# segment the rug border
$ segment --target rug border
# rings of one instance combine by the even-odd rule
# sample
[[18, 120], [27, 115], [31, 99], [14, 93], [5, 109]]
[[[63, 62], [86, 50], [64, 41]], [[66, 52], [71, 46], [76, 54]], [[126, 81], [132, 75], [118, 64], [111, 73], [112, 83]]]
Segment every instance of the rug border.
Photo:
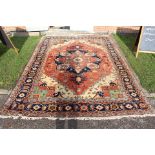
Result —
[[117, 54], [119, 50], [120, 51], [119, 54], [123, 60], [127, 65], [126, 66], [128, 70], [133, 74], [131, 75], [134, 81], [135, 79], [136, 83], [134, 82], [137, 87], [141, 90], [142, 95], [146, 101], [146, 103], [150, 104], [149, 101], [146, 96], [146, 91], [142, 86], [137, 74], [135, 72], [131, 66], [131, 64], [129, 63], [122, 50], [120, 47], [120, 46], [117, 42], [111, 34], [109, 37], [109, 38], [112, 43], [112, 44], [116, 50]]

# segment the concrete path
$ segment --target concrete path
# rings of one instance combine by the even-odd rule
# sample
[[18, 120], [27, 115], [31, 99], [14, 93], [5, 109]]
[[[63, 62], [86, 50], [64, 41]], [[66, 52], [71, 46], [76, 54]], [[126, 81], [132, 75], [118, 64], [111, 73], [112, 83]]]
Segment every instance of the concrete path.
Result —
[[30, 129], [28, 128], [35, 129], [154, 129], [155, 127], [155, 116], [152, 117], [148, 116], [147, 117], [141, 118], [131, 118], [133, 117], [119, 119], [105, 120], [58, 120], [60, 119], [54, 120], [43, 119], [37, 120], [26, 120], [20, 119], [4, 118], [0, 118], [0, 128], [11, 129], [13, 128], [18, 129]]

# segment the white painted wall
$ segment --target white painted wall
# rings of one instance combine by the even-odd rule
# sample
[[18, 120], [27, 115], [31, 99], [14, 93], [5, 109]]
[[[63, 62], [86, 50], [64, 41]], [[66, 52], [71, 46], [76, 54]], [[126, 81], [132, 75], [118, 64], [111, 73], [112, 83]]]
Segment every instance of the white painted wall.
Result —
[[93, 32], [93, 25], [86, 25], [78, 24], [75, 26], [76, 25], [70, 26], [71, 31], [72, 30], [74, 30], [77, 31], [75, 30], [80, 31], [86, 31]]
[[26, 26], [26, 30], [29, 31], [47, 31], [49, 26]]

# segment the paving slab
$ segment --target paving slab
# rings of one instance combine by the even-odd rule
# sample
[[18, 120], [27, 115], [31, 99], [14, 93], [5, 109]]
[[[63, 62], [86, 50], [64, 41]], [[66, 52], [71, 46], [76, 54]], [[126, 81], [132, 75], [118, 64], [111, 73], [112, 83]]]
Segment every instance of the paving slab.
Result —
[[10, 94], [11, 91], [3, 89], [0, 89], [0, 95], [6, 95]]
[[2, 108], [2, 107], [8, 98], [8, 95], [0, 95], [0, 108]]
[[144, 118], [137, 117], [131, 118], [133, 117], [117, 119], [95, 120], [58, 120], [60, 119], [54, 120], [45, 119], [33, 120], [13, 119], [11, 118], [0, 118], [0, 128], [3, 129], [155, 129], [155, 116], [150, 117], [150, 116], [146, 117], [142, 117]]

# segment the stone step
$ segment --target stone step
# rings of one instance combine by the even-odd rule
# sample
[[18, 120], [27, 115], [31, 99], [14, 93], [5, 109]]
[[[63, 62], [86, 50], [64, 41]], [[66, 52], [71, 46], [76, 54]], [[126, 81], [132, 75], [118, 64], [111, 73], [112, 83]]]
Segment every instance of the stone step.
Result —
[[1, 89], [0, 90], [0, 95], [6, 95], [10, 94], [10, 91], [9, 90]]

